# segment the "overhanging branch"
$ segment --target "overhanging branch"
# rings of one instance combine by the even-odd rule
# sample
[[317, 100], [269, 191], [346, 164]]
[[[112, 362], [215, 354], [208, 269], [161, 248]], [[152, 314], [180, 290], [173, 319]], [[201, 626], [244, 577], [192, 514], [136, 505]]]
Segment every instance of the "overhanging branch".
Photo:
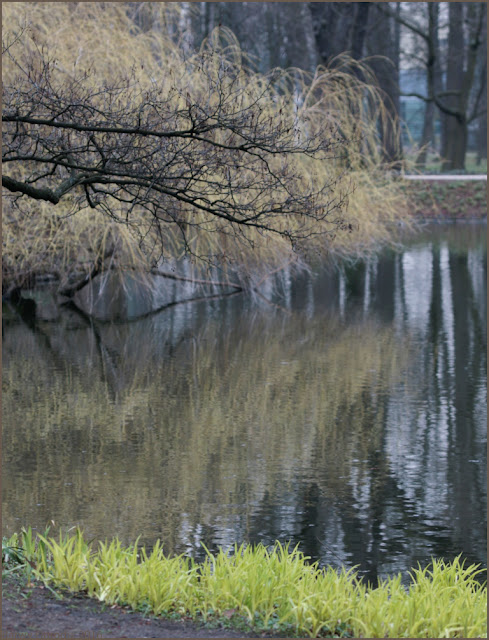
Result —
[[62, 182], [54, 191], [46, 187], [34, 187], [28, 183], [20, 181], [2, 174], [2, 186], [12, 192], [19, 192], [32, 198], [38, 200], [44, 200], [56, 205], [66, 193], [83, 180], [83, 175], [75, 174]]
[[52, 190], [45, 187], [33, 187], [33, 186], [5, 175], [2, 175], [2, 186], [12, 192], [19, 192], [36, 200], [42, 200], [57, 204], [60, 200], [60, 196], [57, 196]]

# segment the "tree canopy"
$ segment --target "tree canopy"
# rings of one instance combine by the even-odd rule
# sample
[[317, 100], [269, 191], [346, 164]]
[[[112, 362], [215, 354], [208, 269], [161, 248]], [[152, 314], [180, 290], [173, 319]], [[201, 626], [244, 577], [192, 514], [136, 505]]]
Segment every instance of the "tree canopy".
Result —
[[[190, 52], [175, 34], [179, 22], [170, 3], [160, 3], [160, 30], [142, 31], [131, 18], [125, 3], [57, 3], [8, 3], [3, 38], [3, 150], [4, 226], [12, 251], [4, 245], [4, 275], [21, 263], [32, 271], [32, 252], [47, 270], [66, 273], [71, 260], [81, 274], [104, 264], [155, 267], [164, 259], [190, 255], [210, 265], [274, 264], [292, 251], [297, 255], [332, 248], [333, 238], [340, 249], [354, 235], [359, 243], [366, 234], [360, 217], [350, 215], [354, 187], [367, 181], [365, 169], [379, 167], [377, 122], [383, 106], [374, 87], [351, 73], [346, 60], [332, 69], [318, 68], [313, 75], [303, 71], [275, 69], [264, 75], [251, 71], [231, 31], [218, 26], [197, 52]], [[385, 225], [374, 217], [366, 220], [372, 234], [385, 235]], [[75, 245], [66, 240], [69, 229], [77, 238]], [[83, 21], [83, 35], [77, 27]]]
[[[2, 185], [8, 190], [56, 205], [71, 193], [77, 207], [99, 207], [117, 221], [130, 223], [130, 217], [137, 208], [147, 210], [160, 234], [164, 224], [177, 225], [186, 249], [191, 252], [190, 229], [205, 228], [225, 233], [243, 226], [282, 235], [294, 244], [324, 231], [320, 224], [343, 206], [347, 190], [335, 197], [330, 196], [343, 177], [339, 171], [326, 181], [319, 176], [319, 164], [344, 156], [343, 146], [347, 145], [333, 122], [315, 120], [305, 107], [293, 103], [287, 94], [288, 75], [280, 69], [264, 77], [249, 74], [219, 52], [211, 49], [184, 66], [178, 78], [171, 68], [166, 77], [144, 81], [133, 68], [129, 76], [95, 85], [87, 69], [67, 77], [56, 73], [56, 62], [43, 54], [19, 68], [26, 80], [4, 87], [4, 140]], [[198, 82], [190, 80], [198, 72]], [[331, 221], [332, 228], [341, 222]]]

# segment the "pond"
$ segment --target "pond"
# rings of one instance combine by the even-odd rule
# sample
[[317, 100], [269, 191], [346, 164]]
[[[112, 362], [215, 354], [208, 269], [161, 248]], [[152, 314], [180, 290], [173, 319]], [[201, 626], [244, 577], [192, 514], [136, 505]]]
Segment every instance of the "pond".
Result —
[[36, 323], [25, 322], [6, 304], [3, 315], [3, 535], [29, 525], [41, 530], [54, 519], [55, 529], [81, 525], [88, 539], [118, 536], [126, 545], [138, 537], [149, 547], [160, 537], [167, 552], [203, 556], [202, 542], [211, 550], [242, 542], [291, 541], [313, 559], [336, 567], [356, 565], [368, 580], [428, 563], [432, 556], [450, 559], [461, 552], [470, 562], [486, 563], [486, 229], [484, 225], [429, 226], [397, 252], [388, 251], [340, 271], [322, 268], [300, 275], [283, 274], [275, 301], [286, 310], [241, 295], [176, 305], [139, 321], [113, 323], [92, 320], [70, 309], [55, 306], [48, 292], [35, 292], [39, 312]]

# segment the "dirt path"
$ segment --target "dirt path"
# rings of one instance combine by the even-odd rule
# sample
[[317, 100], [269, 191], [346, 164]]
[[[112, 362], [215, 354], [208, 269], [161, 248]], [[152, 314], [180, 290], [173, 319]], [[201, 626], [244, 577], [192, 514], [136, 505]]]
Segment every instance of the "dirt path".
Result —
[[80, 638], [224, 638], [265, 637], [253, 633], [230, 630], [220, 626], [216, 628], [196, 624], [190, 621], [173, 621], [160, 618], [153, 618], [119, 607], [111, 608], [98, 601], [84, 596], [70, 595], [58, 601], [49, 590], [41, 586], [27, 587], [25, 581], [9, 576], [2, 580], [2, 639], [13, 638], [47, 638], [51, 637]]
[[487, 181], [487, 174], [461, 174], [457, 175], [449, 174], [428, 174], [418, 175], [412, 174], [414, 175], [403, 175], [402, 179], [408, 180], [412, 180], [419, 181], [417, 180], [434, 181], [447, 181], [451, 182], [456, 181], [480, 181], [482, 180]]

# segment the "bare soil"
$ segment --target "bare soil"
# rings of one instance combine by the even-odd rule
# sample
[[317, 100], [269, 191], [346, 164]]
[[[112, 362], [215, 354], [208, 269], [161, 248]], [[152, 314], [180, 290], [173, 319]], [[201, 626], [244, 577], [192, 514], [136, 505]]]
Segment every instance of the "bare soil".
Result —
[[216, 622], [212, 625], [199, 624], [188, 620], [171, 620], [160, 617], [147, 616], [124, 607], [107, 605], [82, 594], [62, 593], [63, 599], [59, 601], [52, 592], [40, 584], [29, 584], [25, 579], [11, 575], [2, 578], [2, 639], [13, 638], [189, 638], [225, 638], [268, 637], [245, 629], [245, 625], [243, 620], [243, 631], [225, 628], [222, 623]]

